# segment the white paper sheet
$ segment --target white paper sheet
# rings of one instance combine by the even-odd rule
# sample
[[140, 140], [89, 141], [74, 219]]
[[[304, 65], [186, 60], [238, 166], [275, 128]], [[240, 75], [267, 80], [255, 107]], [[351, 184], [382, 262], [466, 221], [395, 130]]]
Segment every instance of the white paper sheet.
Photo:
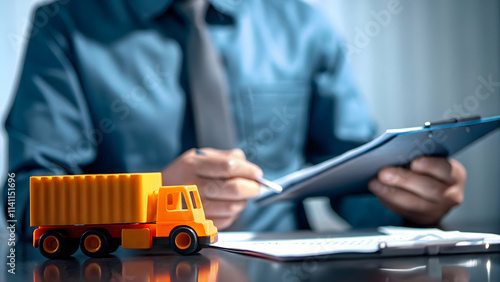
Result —
[[264, 256], [264, 257], [287, 258], [293, 257], [297, 258], [346, 253], [374, 253], [378, 251], [382, 248], [409, 248], [417, 246], [440, 246], [438, 245], [454, 246], [469, 245], [500, 244], [500, 236], [495, 234], [475, 233], [468, 233], [456, 231], [444, 231], [437, 229], [421, 229], [394, 227], [383, 227], [378, 230], [388, 235], [322, 238], [304, 239], [260, 240], [253, 239], [252, 233], [245, 232], [241, 233], [237, 232], [219, 232], [219, 241], [211, 246], [234, 252], [245, 253]]

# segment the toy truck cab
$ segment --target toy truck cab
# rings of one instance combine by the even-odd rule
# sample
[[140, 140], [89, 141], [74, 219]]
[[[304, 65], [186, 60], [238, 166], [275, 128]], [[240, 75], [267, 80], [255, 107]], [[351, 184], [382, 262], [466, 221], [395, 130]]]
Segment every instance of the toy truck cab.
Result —
[[206, 219], [197, 187], [193, 185], [189, 186], [160, 187], [155, 196], [157, 200], [157, 210], [156, 235], [153, 239], [155, 244], [160, 245], [168, 245], [177, 252], [181, 254], [188, 254], [199, 251], [200, 247], [205, 247], [217, 240], [217, 230], [212, 221]]

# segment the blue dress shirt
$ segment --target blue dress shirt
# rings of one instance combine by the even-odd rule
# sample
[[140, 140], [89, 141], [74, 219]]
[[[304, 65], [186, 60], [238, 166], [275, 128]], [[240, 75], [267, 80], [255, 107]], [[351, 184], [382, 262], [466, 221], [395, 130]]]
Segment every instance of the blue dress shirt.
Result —
[[[184, 151], [197, 146], [195, 135], [185, 60], [183, 56], [186, 38], [186, 28], [170, 0], [86, 1], [60, 0], [38, 8], [34, 15], [34, 22], [16, 97], [5, 125], [9, 138], [9, 171], [17, 173], [17, 209], [27, 220], [29, 175], [96, 173], [150, 172], [160, 171]], [[246, 154], [248, 159], [262, 168], [267, 178], [274, 179], [299, 169], [308, 163], [315, 163], [339, 154], [372, 138], [374, 131], [364, 102], [354, 86], [341, 42], [322, 13], [312, 5], [300, 0], [255, 0], [233, 1], [212, 1], [206, 17], [212, 39], [222, 58], [228, 77], [232, 107], [236, 123], [239, 146]], [[295, 203], [280, 203], [259, 209], [251, 203], [233, 225], [231, 230], [289, 230], [297, 228]], [[399, 218], [388, 212], [374, 197], [363, 196], [363, 206], [357, 205], [360, 199], [348, 204], [335, 201], [339, 213], [358, 226], [378, 224], [383, 217], [388, 224]], [[385, 216], [369, 217], [377, 208]]]

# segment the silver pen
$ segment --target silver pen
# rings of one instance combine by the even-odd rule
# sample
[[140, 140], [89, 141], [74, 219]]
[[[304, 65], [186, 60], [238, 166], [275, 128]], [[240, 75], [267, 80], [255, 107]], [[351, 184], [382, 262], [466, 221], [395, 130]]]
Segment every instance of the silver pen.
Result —
[[278, 184], [265, 179], [264, 178], [256, 179], [256, 181], [262, 186], [271, 190], [277, 193], [281, 193], [283, 190], [282, 186], [281, 186]]

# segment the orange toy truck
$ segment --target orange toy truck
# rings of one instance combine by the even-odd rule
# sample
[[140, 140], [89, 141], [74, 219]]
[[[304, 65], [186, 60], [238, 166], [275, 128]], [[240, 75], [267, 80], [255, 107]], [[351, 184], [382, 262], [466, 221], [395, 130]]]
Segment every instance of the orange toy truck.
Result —
[[92, 257], [100, 257], [115, 251], [121, 245], [123, 249], [148, 249], [155, 245], [168, 246], [181, 255], [193, 254], [217, 240], [218, 232], [212, 221], [206, 219], [199, 194], [196, 186], [162, 186], [161, 173], [141, 173], [135, 174], [68, 175], [58, 176], [38, 176], [30, 178], [30, 204], [31, 226], [40, 226], [34, 231], [33, 245], [40, 248], [41, 255], [52, 259], [70, 256], [80, 248], [85, 255]]

